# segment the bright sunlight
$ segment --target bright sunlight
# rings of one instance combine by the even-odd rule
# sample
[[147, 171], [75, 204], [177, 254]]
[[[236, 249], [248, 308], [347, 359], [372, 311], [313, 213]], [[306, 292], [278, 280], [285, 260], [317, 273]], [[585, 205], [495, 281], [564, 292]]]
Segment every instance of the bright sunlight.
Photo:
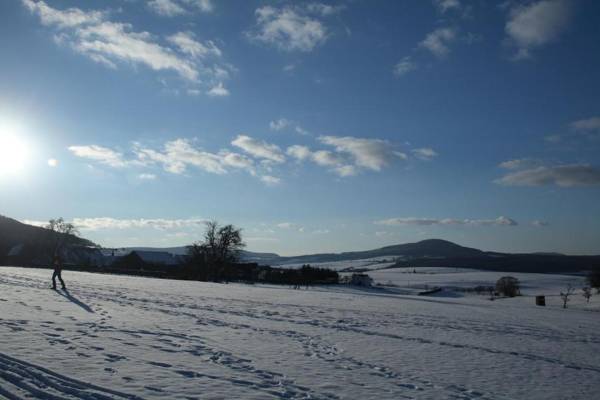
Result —
[[29, 156], [29, 150], [28, 145], [24, 139], [23, 141], [20, 127], [12, 123], [0, 121], [0, 177], [10, 176], [15, 175], [25, 170]]

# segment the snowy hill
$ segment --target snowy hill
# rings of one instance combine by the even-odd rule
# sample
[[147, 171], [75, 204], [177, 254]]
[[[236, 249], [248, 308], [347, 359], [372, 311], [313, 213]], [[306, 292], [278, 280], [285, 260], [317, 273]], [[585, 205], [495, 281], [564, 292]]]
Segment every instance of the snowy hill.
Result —
[[[0, 271], [0, 398], [91, 399], [339, 399], [587, 399], [595, 398], [600, 387], [599, 297], [593, 296], [589, 306], [578, 292], [565, 310], [561, 308], [557, 290], [570, 282], [581, 287], [582, 277], [526, 274], [520, 277], [526, 284], [523, 297], [490, 301], [486, 297], [449, 292], [433, 298], [400, 294], [406, 275], [420, 275], [425, 283], [495, 282], [499, 273], [461, 270], [413, 274], [390, 270], [373, 273], [379, 281], [394, 280], [397, 289], [354, 289], [342, 286], [296, 290], [275, 286], [207, 283], [129, 277], [65, 271], [64, 276], [70, 292], [48, 290], [49, 270], [2, 267]], [[547, 295], [548, 307], [535, 307], [532, 295], [542, 291]]]

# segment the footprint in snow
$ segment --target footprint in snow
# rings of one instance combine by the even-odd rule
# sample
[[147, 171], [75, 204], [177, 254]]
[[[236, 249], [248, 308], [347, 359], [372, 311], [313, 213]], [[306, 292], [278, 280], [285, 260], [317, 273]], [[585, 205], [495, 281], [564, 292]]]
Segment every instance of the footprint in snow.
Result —
[[167, 363], [158, 362], [150, 361], [151, 362], [147, 362], [152, 365], [161, 367], [165, 368], [169, 368], [173, 366], [172, 365]]

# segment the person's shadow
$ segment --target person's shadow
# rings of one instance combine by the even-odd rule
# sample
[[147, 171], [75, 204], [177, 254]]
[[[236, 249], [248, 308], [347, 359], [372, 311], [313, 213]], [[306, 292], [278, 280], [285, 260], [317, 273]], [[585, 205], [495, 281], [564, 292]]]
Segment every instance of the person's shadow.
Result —
[[89, 306], [81, 301], [75, 297], [74, 297], [66, 288], [61, 291], [60, 290], [56, 290], [60, 295], [66, 298], [73, 303], [84, 309], [86, 311], [90, 313], [94, 313], [94, 310]]

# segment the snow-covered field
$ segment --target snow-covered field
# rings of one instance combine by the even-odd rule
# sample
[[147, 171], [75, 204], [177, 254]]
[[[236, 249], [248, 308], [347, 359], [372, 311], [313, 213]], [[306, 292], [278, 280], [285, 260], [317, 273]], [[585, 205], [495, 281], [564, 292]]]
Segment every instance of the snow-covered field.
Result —
[[[594, 399], [600, 391], [600, 296], [593, 297], [588, 307], [579, 293], [574, 296], [570, 309], [561, 309], [556, 298], [551, 298], [548, 307], [536, 307], [530, 294], [543, 289], [549, 296], [568, 281], [581, 285], [582, 277], [520, 274], [527, 287], [523, 297], [490, 301], [484, 296], [466, 295], [431, 297], [397, 294], [387, 289], [354, 289], [342, 286], [294, 290], [285, 287], [187, 282], [71, 272], [63, 273], [70, 292], [55, 292], [47, 288], [51, 271], [0, 267], [0, 397], [11, 399], [37, 398], [50, 399], [132, 399], [136, 398], [215, 399], [249, 398], [256, 399]], [[457, 270], [450, 273], [413, 274], [422, 276], [421, 284], [480, 282], [490, 283], [499, 277], [499, 273]], [[407, 275], [400, 270], [373, 271], [376, 281], [391, 281], [401, 287]]]
[[[395, 259], [402, 256], [384, 256], [380, 257], [375, 257], [366, 259], [339, 261], [311, 263], [307, 263], [314, 267], [325, 268], [337, 271], [355, 269], [363, 269], [368, 270], [379, 269], [389, 267], [396, 263]], [[277, 265], [275, 266], [286, 268], [301, 268], [305, 263], [286, 263]]]

